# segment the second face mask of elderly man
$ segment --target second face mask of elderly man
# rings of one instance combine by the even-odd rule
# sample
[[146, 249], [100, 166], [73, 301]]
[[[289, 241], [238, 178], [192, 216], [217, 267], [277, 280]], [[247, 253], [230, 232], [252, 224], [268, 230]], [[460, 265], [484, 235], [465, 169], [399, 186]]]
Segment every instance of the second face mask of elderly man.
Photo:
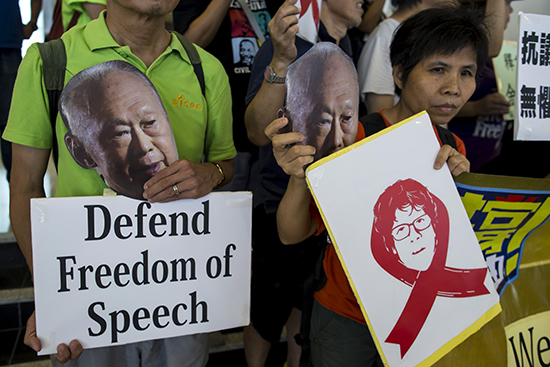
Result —
[[285, 113], [289, 119], [293, 131], [302, 133], [305, 137], [303, 143], [316, 147], [315, 160], [323, 157], [354, 143], [356, 138], [358, 119], [358, 86], [356, 72], [351, 60], [334, 44], [321, 42], [317, 44], [302, 57], [289, 67], [287, 74], [287, 103]]

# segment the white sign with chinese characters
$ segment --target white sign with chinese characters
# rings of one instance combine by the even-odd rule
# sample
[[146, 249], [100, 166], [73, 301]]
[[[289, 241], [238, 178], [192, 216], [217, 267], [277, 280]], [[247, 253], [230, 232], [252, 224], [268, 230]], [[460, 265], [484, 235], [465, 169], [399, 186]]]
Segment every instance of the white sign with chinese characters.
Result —
[[526, 14], [519, 12], [519, 28], [516, 97], [516, 112], [514, 130], [515, 140], [550, 140], [550, 16], [534, 14]]
[[510, 121], [514, 120], [516, 90], [517, 56], [517, 42], [513, 41], [508, 41], [504, 40], [501, 51], [497, 57], [493, 59], [493, 63], [497, 82], [498, 92], [502, 94], [510, 104], [510, 109], [508, 114], [504, 115], [505, 121]]

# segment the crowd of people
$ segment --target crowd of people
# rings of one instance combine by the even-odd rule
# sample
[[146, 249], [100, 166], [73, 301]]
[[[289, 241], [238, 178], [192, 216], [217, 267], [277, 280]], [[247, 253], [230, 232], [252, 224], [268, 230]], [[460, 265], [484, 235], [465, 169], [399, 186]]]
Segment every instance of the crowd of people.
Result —
[[[0, 18], [0, 64], [2, 155], [10, 177], [10, 216], [14, 234], [32, 272], [32, 257], [29, 199], [46, 196], [42, 184], [52, 149], [57, 153], [58, 180], [56, 196], [99, 196], [107, 186], [123, 195], [156, 203], [201, 197], [215, 190], [252, 191], [254, 195], [252, 233], [253, 240], [250, 324], [243, 329], [247, 366], [264, 366], [272, 343], [278, 343], [284, 326], [288, 336], [287, 366], [295, 367], [309, 359], [314, 366], [383, 366], [380, 357], [317, 208], [312, 205], [303, 170], [308, 164], [424, 110], [428, 112], [441, 146], [433, 169], [442, 169], [446, 161], [453, 176], [470, 171], [506, 174], [504, 165], [495, 164], [504, 143], [509, 105], [497, 90], [490, 58], [498, 56], [513, 0], [391, 0], [395, 10], [387, 19], [383, 12], [384, 0], [363, 4], [363, 0], [321, 0], [317, 46], [298, 36], [299, 0], [96, 0], [92, 1], [62, 0], [63, 30], [62, 40], [66, 57], [63, 95], [52, 121], [41, 50], [33, 44], [21, 63], [21, 41], [35, 31], [41, 0], [34, 0], [30, 24], [21, 24], [17, 0], [7, 0]], [[208, 336], [200, 334], [108, 347], [83, 350], [78, 340], [59, 345], [51, 362], [79, 366], [204, 366], [208, 359]], [[165, 17], [172, 12], [174, 29], [195, 44], [201, 67], [197, 69], [193, 54], [175, 34], [166, 30]], [[25, 343], [38, 352], [41, 348], [33, 314], [27, 325]], [[499, 132], [487, 137], [476, 136], [477, 124], [493, 124]], [[84, 99], [91, 89], [104, 97], [92, 100]], [[321, 262], [325, 275], [311, 280]], [[357, 42], [357, 28], [365, 36], [366, 42]], [[139, 157], [140, 165], [136, 168], [130, 161]], [[106, 135], [112, 136], [107, 143], [101, 141]]]

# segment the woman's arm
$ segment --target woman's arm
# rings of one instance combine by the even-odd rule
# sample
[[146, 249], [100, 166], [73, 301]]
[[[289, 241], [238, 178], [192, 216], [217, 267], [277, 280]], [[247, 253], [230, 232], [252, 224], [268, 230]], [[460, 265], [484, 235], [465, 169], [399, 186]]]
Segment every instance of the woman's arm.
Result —
[[287, 118], [280, 118], [269, 124], [265, 130], [266, 136], [272, 141], [273, 147], [273, 153], [279, 165], [285, 172], [291, 176], [285, 193], [282, 200], [279, 205], [277, 213], [277, 221], [279, 236], [282, 243], [287, 244], [296, 244], [306, 239], [315, 233], [317, 229], [317, 224], [311, 216], [309, 212], [309, 206], [311, 198], [305, 179], [304, 166], [312, 162], [314, 158], [315, 150], [314, 146], [304, 145], [296, 145], [296, 143], [303, 141], [304, 137], [301, 133], [294, 132], [279, 134], [279, 130], [288, 124]]

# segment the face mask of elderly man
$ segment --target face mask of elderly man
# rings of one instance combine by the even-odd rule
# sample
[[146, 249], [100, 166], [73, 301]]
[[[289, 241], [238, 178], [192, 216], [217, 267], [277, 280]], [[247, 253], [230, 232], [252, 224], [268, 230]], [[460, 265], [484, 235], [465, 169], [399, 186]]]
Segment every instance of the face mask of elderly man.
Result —
[[72, 78], [65, 88], [60, 98], [60, 112], [68, 131], [65, 137], [65, 143], [74, 160], [82, 167], [88, 169], [96, 169], [109, 187], [118, 193], [136, 199], [143, 199], [143, 186], [152, 176], [178, 159], [177, 150], [169, 120], [156, 89], [143, 73], [128, 63], [121, 61], [109, 61], [83, 70]]
[[358, 119], [358, 88], [357, 75], [351, 59], [341, 51], [339, 47], [331, 43], [322, 42], [317, 44], [288, 68], [286, 85], [287, 89], [286, 106], [280, 114], [284, 114], [288, 119], [293, 131], [302, 133], [305, 137], [303, 144], [314, 146], [317, 150], [313, 158], [316, 160], [354, 143], [356, 138]]

